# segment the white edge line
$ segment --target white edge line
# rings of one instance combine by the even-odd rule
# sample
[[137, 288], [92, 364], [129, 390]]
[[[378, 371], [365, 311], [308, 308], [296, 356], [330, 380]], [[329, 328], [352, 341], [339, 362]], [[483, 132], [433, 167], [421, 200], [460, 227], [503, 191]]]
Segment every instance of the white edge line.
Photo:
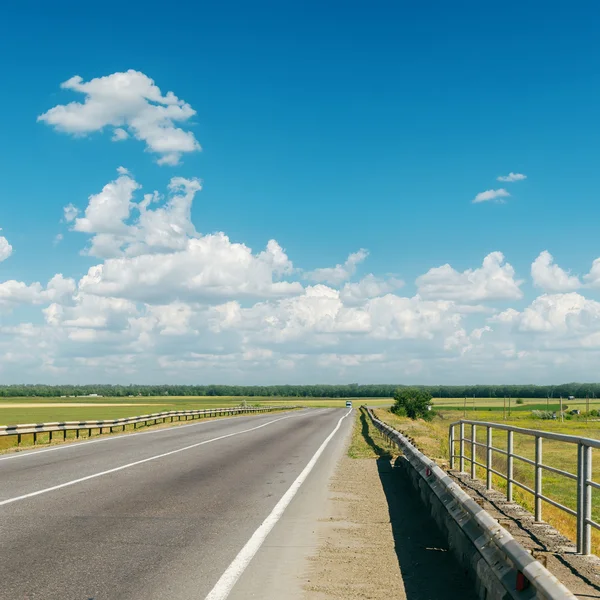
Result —
[[255, 427], [213, 438], [164, 453], [143, 459], [107, 470], [69, 481], [44, 489], [0, 501], [0, 506], [6, 505], [78, 484], [93, 479], [117, 472], [142, 464], [192, 449], [206, 444], [249, 432], [254, 431], [285, 419], [294, 418], [302, 415], [296, 412], [295, 414], [279, 418], [260, 425]]
[[225, 600], [229, 595], [238, 580], [262, 545], [269, 533], [280, 519], [293, 498], [314, 467], [324, 450], [340, 427], [342, 422], [353, 410], [350, 410], [338, 420], [337, 424], [315, 453], [306, 466], [275, 506], [271, 512], [256, 530], [225, 571], [204, 600]]
[[[150, 431], [110, 434], [105, 438], [90, 440], [81, 439], [72, 441], [59, 446], [43, 449], [35, 449], [20, 451], [4, 456], [0, 456], [0, 462], [13, 459], [28, 457], [55, 451], [72, 449], [93, 444], [128, 439], [134, 437], [175, 431], [190, 427], [195, 427], [212, 423], [235, 419], [239, 419], [241, 416], [232, 416], [228, 417], [223, 417], [202, 419], [195, 423], [176, 425]], [[240, 418], [251, 418], [258, 415], [248, 414]], [[300, 413], [305, 414], [305, 409], [300, 409], [296, 414]], [[267, 416], [270, 413], [260, 413], [258, 414]]]

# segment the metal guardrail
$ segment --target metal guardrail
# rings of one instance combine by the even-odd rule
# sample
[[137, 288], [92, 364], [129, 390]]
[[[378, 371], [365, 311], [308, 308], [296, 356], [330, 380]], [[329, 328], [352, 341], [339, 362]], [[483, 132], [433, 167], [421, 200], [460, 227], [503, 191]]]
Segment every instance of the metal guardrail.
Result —
[[400, 447], [411, 465], [434, 491], [438, 498], [446, 493], [461, 507], [462, 513], [475, 522], [483, 533], [486, 542], [482, 544], [475, 540], [482, 556], [493, 571], [497, 566], [489, 554], [481, 549], [490, 544], [499, 550], [544, 598], [555, 600], [577, 600], [576, 596], [524, 548], [514, 538], [506, 529], [478, 504], [444, 471], [432, 460], [422, 453], [402, 434], [375, 417], [370, 408], [361, 407], [365, 409], [376, 428], [390, 440]]
[[[600, 524], [592, 520], [592, 489], [600, 489], [600, 484], [592, 480], [592, 450], [600, 448], [600, 440], [481, 421], [461, 420], [449, 425], [449, 446], [450, 468], [455, 469], [455, 459], [459, 458], [459, 470], [464, 473], [465, 461], [470, 462], [471, 478], [476, 479], [476, 466], [486, 469], [486, 489], [492, 489], [494, 474], [507, 481], [506, 495], [508, 501], [513, 501], [513, 484], [534, 496], [534, 516], [536, 522], [542, 522], [542, 500], [577, 518], [577, 552], [588, 556], [591, 552], [591, 528], [600, 529]], [[543, 439], [573, 444], [577, 445], [577, 474], [543, 464]], [[543, 474], [544, 470], [577, 482], [577, 510], [574, 510], [543, 494]], [[533, 437], [535, 441], [535, 456], [533, 460], [514, 453], [514, 434]], [[515, 479], [514, 474], [514, 463], [515, 459], [534, 467], [534, 489]], [[493, 446], [493, 429], [507, 431], [506, 450]], [[506, 475], [493, 467], [493, 452], [506, 456]], [[478, 426], [486, 428], [486, 443], [478, 442], [476, 438]], [[485, 448], [485, 464], [477, 461], [477, 448]], [[471, 425], [471, 438], [465, 438], [465, 425]], [[470, 456], [465, 453], [465, 442], [471, 446]], [[455, 427], [459, 427], [459, 437], [455, 435]], [[459, 444], [459, 453], [455, 453], [455, 445]]]
[[135, 430], [138, 424], [142, 423], [146, 425], [153, 420], [156, 425], [161, 419], [164, 424], [170, 417], [171, 423], [175, 420], [203, 418], [231, 415], [268, 412], [299, 408], [295, 406], [270, 406], [268, 407], [247, 407], [215, 408], [181, 411], [169, 411], [144, 415], [111, 420], [81, 421], [69, 421], [34, 424], [25, 424], [0, 426], [0, 437], [9, 436], [17, 436], [17, 445], [21, 444], [21, 436], [27, 434], [33, 434], [33, 443], [37, 444], [37, 433], [49, 433], [49, 442], [52, 442], [53, 432], [63, 432], [63, 440], [66, 440], [67, 431], [76, 431], [76, 438], [80, 438], [80, 431], [87, 430], [90, 438], [93, 430], [98, 429], [101, 435], [107, 428], [112, 434], [115, 428], [122, 427], [123, 432], [127, 425], [133, 425]]

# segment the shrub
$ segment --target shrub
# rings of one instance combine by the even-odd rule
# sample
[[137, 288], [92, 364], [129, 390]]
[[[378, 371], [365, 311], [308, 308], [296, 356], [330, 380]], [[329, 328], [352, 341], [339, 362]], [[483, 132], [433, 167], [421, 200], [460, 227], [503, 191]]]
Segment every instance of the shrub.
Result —
[[391, 409], [394, 413], [399, 415], [401, 410], [411, 419], [424, 418], [429, 418], [428, 414], [431, 403], [432, 397], [430, 393], [424, 390], [417, 388], [400, 388], [395, 391], [394, 397], [395, 403]]
[[553, 417], [553, 413], [550, 411], [537, 410], [533, 410], [531, 413], [532, 418], [535, 419], [551, 420]]
[[520, 405], [524, 404], [524, 403], [523, 399], [519, 398], [516, 399], [516, 404]]
[[590, 415], [596, 417], [600, 416], [599, 415], [599, 411], [597, 409], [593, 409], [590, 411]]

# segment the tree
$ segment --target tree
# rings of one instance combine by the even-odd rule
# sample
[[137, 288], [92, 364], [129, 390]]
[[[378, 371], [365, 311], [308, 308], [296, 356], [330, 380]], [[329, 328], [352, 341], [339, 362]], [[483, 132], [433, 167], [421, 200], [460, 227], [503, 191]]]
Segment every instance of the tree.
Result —
[[398, 388], [394, 395], [395, 403], [392, 408], [392, 412], [399, 414], [404, 414], [412, 419], [423, 418], [428, 414], [431, 403], [432, 397], [429, 391], [425, 389], [415, 388]]

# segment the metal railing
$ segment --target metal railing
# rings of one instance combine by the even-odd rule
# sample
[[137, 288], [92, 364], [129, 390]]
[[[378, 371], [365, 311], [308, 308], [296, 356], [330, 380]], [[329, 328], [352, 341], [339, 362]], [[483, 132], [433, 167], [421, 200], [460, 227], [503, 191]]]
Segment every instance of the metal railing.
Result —
[[267, 406], [263, 407], [248, 407], [210, 408], [197, 410], [177, 411], [169, 411], [144, 415], [111, 420], [81, 421], [69, 421], [34, 424], [25, 424], [0, 426], [0, 437], [9, 436], [17, 436], [17, 445], [21, 445], [22, 435], [33, 434], [33, 444], [37, 443], [37, 433], [49, 433], [48, 442], [52, 441], [54, 432], [63, 432], [63, 440], [67, 439], [67, 431], [76, 431], [76, 438], [80, 438], [80, 431], [88, 430], [87, 437], [91, 437], [93, 430], [98, 430], [98, 434], [104, 434], [106, 429], [112, 434], [116, 428], [122, 428], [124, 432], [127, 425], [133, 425], [134, 430], [141, 423], [147, 426], [152, 420], [154, 425], [161, 421], [165, 424], [169, 418], [170, 422], [192, 419], [252, 413], [260, 413], [300, 408], [296, 406]]
[[486, 540], [483, 544], [480, 538], [472, 540], [494, 573], [498, 567], [495, 557], [484, 550], [489, 546], [493, 546], [508, 559], [542, 597], [555, 600], [577, 600], [575, 595], [571, 592], [549, 571], [522, 546], [514, 538], [504, 527], [477, 503], [444, 471], [431, 459], [419, 451], [404, 435], [377, 418], [368, 407], [360, 407], [366, 411], [375, 427], [389, 440], [402, 449], [404, 456], [450, 512], [452, 506], [460, 508], [459, 526], [469, 519], [476, 523]]
[[[513, 485], [533, 495], [535, 522], [542, 522], [542, 500], [577, 519], [577, 552], [586, 555], [591, 554], [591, 528], [600, 529], [600, 524], [592, 520], [592, 489], [600, 489], [600, 484], [592, 480], [592, 450], [600, 448], [600, 440], [481, 421], [462, 420], [449, 425], [449, 446], [450, 468], [455, 469], [456, 459], [459, 459], [459, 472], [465, 472], [465, 462], [469, 462], [471, 478], [476, 479], [478, 466], [485, 469], [487, 490], [492, 489], [494, 475], [506, 480], [506, 496], [508, 501], [513, 501]], [[543, 463], [543, 439], [573, 444], [577, 445], [577, 473], [572, 473]], [[577, 509], [574, 510], [543, 494], [543, 475], [544, 471], [576, 481], [577, 487]], [[535, 454], [533, 459], [514, 453], [514, 438], [515, 434], [528, 436], [534, 439]], [[532, 488], [515, 478], [515, 459], [533, 467], [534, 471], [534, 487]], [[506, 431], [506, 450], [493, 445], [493, 430]], [[494, 468], [494, 452], [506, 457], [506, 474]], [[477, 442], [477, 428], [486, 428], [486, 443]], [[485, 463], [479, 462], [477, 448], [484, 448]], [[470, 425], [470, 438], [465, 437], [465, 428]], [[470, 445], [470, 454], [465, 452], [465, 444]], [[458, 438], [455, 433], [457, 427], [459, 431]], [[455, 451], [458, 443], [458, 455]]]

